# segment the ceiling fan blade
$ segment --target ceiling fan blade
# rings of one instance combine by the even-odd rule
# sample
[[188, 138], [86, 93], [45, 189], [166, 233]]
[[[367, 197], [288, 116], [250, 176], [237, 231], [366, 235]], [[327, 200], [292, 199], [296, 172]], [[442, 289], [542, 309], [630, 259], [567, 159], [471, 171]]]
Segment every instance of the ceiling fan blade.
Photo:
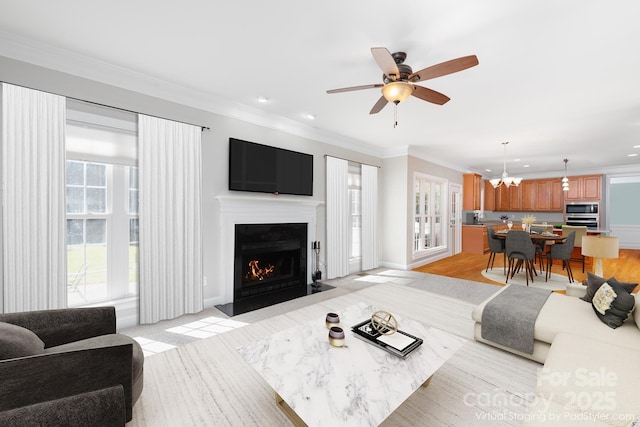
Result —
[[379, 84], [373, 84], [357, 86], [343, 88], [328, 90], [326, 91], [328, 94], [345, 92], [352, 91], [367, 89], [376, 88], [380, 88], [384, 86], [385, 85], [381, 83]]
[[449, 101], [451, 99], [443, 94], [433, 90], [418, 85], [414, 85], [414, 90], [411, 95], [421, 99], [435, 104], [442, 105]]
[[388, 102], [386, 98], [383, 96], [381, 96], [374, 106], [372, 108], [369, 114], [375, 114], [379, 112], [386, 106]]
[[378, 47], [376, 48], [371, 48], [371, 51], [374, 58], [378, 65], [386, 76], [393, 80], [399, 78], [400, 74], [398, 67], [393, 57], [387, 49], [383, 47]]
[[478, 65], [478, 59], [474, 54], [469, 56], [461, 57], [425, 68], [409, 75], [408, 80], [412, 82], [418, 82], [442, 76], [464, 70], [472, 67]]

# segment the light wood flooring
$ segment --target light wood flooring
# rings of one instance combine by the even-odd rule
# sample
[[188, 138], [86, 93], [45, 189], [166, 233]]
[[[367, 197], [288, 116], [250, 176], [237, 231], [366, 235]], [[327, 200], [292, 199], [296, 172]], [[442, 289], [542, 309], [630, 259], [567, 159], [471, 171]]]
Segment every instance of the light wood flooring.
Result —
[[[422, 272], [475, 281], [495, 284], [497, 283], [483, 277], [481, 273], [486, 267], [489, 254], [481, 255], [462, 253], [415, 268], [414, 270]], [[618, 259], [603, 259], [603, 269], [605, 277], [614, 277], [620, 281], [629, 282], [640, 282], [640, 250], [620, 249]], [[587, 271], [592, 271], [591, 262], [587, 262], [583, 274], [581, 264], [577, 262], [570, 262], [575, 281], [581, 281], [587, 278]], [[502, 268], [503, 262], [502, 254], [497, 254], [493, 269]], [[558, 263], [552, 266], [552, 273], [566, 274]]]

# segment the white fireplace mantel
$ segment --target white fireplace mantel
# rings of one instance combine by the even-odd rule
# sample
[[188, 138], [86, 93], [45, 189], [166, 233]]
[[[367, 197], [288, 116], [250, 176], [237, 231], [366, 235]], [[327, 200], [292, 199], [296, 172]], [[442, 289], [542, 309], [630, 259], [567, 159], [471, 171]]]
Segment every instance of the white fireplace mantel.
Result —
[[224, 303], [233, 302], [233, 286], [235, 224], [302, 223], [307, 223], [307, 240], [308, 244], [307, 263], [307, 283], [311, 283], [312, 259], [310, 248], [311, 242], [316, 240], [317, 208], [324, 203], [316, 200], [291, 198], [284, 196], [272, 196], [272, 198], [255, 196], [236, 196], [227, 195], [215, 197], [220, 206], [220, 245], [222, 260], [222, 266], [220, 279], [224, 286]]

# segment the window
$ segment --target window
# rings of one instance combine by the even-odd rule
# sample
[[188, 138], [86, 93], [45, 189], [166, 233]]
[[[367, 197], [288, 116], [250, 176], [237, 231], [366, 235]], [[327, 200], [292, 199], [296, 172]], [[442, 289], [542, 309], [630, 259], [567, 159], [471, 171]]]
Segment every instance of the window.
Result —
[[446, 237], [446, 221], [443, 221], [444, 209], [447, 206], [444, 198], [446, 194], [446, 180], [439, 178], [420, 174], [416, 174], [414, 178], [414, 198], [415, 202], [414, 231], [414, 243], [413, 248], [414, 254], [419, 252], [441, 248], [446, 246], [445, 235]]
[[[135, 167], [68, 160], [66, 164], [67, 233], [68, 302], [70, 306], [116, 299], [137, 294], [138, 266], [137, 171]], [[122, 185], [117, 184], [127, 183], [126, 187]]]
[[361, 270], [361, 263], [362, 253], [361, 249], [362, 229], [361, 194], [361, 175], [360, 164], [350, 164], [348, 170], [348, 185], [350, 208], [350, 223], [349, 250], [350, 272], [357, 272]]
[[136, 164], [137, 138], [135, 130], [129, 126], [133, 123], [100, 115], [81, 107], [82, 112], [68, 109], [66, 133], [66, 203], [67, 291], [69, 307], [116, 300], [137, 295], [138, 271], [138, 177]]

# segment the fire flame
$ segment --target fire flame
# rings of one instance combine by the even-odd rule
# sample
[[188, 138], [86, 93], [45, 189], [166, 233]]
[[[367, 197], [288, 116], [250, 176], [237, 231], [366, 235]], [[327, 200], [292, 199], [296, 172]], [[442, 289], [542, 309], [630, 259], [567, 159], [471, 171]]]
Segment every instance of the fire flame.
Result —
[[245, 276], [245, 280], [262, 280], [267, 277], [273, 274], [275, 267], [270, 264], [264, 269], [258, 266], [259, 262], [258, 260], [251, 260], [249, 263], [249, 270]]

